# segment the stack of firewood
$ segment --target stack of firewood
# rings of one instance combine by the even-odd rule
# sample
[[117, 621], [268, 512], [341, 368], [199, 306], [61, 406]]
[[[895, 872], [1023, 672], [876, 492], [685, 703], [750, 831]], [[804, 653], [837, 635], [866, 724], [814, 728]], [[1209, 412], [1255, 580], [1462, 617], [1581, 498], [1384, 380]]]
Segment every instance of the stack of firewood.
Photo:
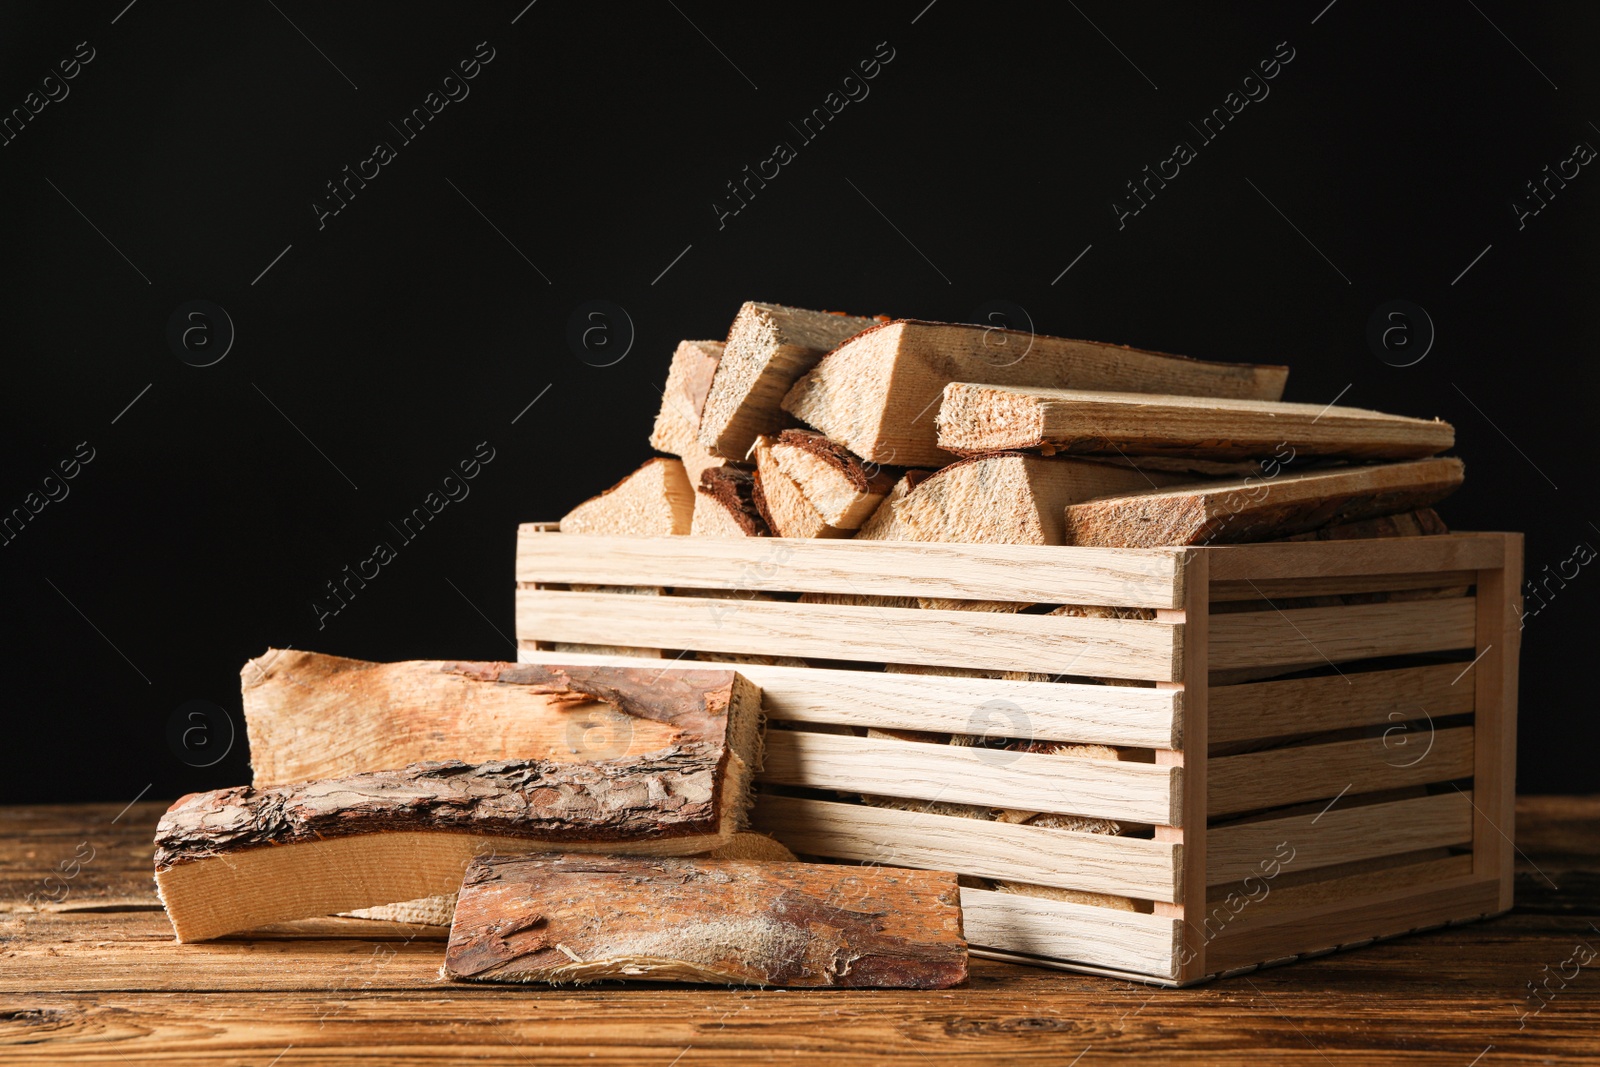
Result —
[[727, 537], [769, 536], [1132, 547], [1222, 544], [1306, 536], [1374, 536], [1443, 532], [1431, 506], [1462, 484], [1462, 463], [1437, 456], [1455, 442], [1450, 424], [1355, 408], [1281, 402], [1286, 367], [1201, 361], [1157, 352], [967, 325], [866, 318], [746, 302], [724, 341], [683, 341], [674, 354], [650, 443], [663, 454], [561, 519], [562, 532]]

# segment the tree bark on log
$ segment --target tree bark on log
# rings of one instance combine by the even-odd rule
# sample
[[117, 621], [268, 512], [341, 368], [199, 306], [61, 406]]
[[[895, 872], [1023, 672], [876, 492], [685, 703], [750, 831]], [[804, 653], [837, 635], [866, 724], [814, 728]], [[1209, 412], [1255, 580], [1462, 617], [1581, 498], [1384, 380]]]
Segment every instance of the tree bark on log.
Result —
[[683, 855], [707, 851], [724, 843], [743, 826], [758, 748], [759, 688], [731, 671], [660, 673], [628, 668], [479, 664], [463, 666], [495, 684], [523, 684], [611, 704], [638, 718], [669, 723], [678, 733], [670, 745], [646, 754], [580, 763], [528, 758], [469, 764], [458, 760], [418, 762], [402, 768], [267, 788], [239, 787], [183, 797], [165, 814], [156, 831], [156, 881], [179, 941], [199, 940], [268, 923], [453, 892], [470, 858], [487, 850], [523, 852], [531, 848]]
[[946, 988], [965, 979], [967, 954], [954, 874], [863, 866], [672, 859], [565, 856], [485, 857], [473, 863], [463, 882], [447, 950], [444, 974], [459, 979], [562, 983], [612, 979], [813, 987]]

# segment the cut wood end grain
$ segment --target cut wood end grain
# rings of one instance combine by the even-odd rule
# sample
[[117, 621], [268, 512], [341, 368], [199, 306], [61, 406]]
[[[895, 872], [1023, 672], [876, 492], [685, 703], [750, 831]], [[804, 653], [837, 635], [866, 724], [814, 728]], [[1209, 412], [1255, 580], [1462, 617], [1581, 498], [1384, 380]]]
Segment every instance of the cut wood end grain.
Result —
[[908, 466], [937, 466], [949, 461], [952, 455], [939, 447], [932, 411], [946, 385], [953, 381], [974, 381], [1026, 386], [1055, 386], [1275, 400], [1282, 396], [1287, 367], [1213, 362], [1113, 345], [1008, 331], [982, 326], [900, 320], [867, 330], [841, 345], [796, 382], [782, 401], [782, 408], [870, 462]]
[[694, 494], [683, 462], [676, 458], [656, 457], [603, 493], [584, 502], [560, 519], [560, 529], [562, 533], [634, 535], [642, 536], [687, 534], [691, 530]]
[[1357, 521], [1432, 505], [1459, 488], [1464, 473], [1461, 460], [1447, 457], [1380, 465], [1283, 474], [1277, 477], [1180, 486], [1074, 504], [1065, 509], [1066, 542], [1075, 545], [1113, 547], [1152, 547], [1168, 545], [1225, 544], [1280, 538], [1331, 524]]
[[679, 342], [672, 358], [662, 400], [650, 438], [650, 445], [658, 451], [684, 457], [686, 452], [704, 451], [697, 437], [702, 412], [717, 365], [723, 355], [724, 343], [717, 341], [686, 341]]
[[953, 874], [872, 867], [698, 859], [638, 859], [570, 855], [482, 858], [473, 864], [463, 881], [442, 972], [449, 978], [564, 984], [616, 978], [679, 982], [802, 987], [945, 988], [965, 980], [967, 959], [956, 880]]
[[754, 472], [748, 468], [726, 465], [702, 472], [697, 493], [697, 500], [691, 527], [692, 535], [708, 537], [763, 537], [772, 533], [755, 502], [756, 485]]
[[733, 460], [743, 459], [758, 434], [774, 435], [790, 423], [779, 405], [785, 393], [797, 378], [813, 367], [823, 354], [854, 334], [872, 326], [878, 320], [747, 301], [736, 316], [701, 413], [698, 440], [714, 454]]
[[773, 532], [778, 536], [790, 538], [848, 538], [854, 531], [833, 525], [807, 498], [803, 487], [782, 468], [774, 452], [774, 440], [763, 435], [755, 439], [752, 449], [756, 463], [756, 482], [753, 494], [753, 502]]
[[1419, 458], [1442, 452], [1454, 444], [1454, 428], [1442, 421], [1411, 418], [1358, 408], [1233, 398], [1165, 395], [955, 382], [946, 386], [936, 419], [939, 447], [962, 454], [1022, 449], [1078, 454], [1169, 455], [1220, 461], [1270, 457], [1286, 448], [1292, 456], [1373, 460]]
[[778, 468], [798, 487], [806, 500], [827, 524], [839, 529], [856, 530], [869, 518], [896, 482], [894, 476], [875, 465], [869, 466], [845, 448], [812, 431], [784, 430], [770, 445], [771, 455]]

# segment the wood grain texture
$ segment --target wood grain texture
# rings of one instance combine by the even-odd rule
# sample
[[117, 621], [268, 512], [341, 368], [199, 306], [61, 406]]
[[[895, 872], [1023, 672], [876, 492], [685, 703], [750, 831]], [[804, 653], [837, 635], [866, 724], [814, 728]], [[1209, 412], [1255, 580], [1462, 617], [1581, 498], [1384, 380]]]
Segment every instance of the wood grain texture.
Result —
[[[945, 676], [938, 677], [868, 671], [741, 664], [738, 671], [762, 688], [763, 709], [769, 719], [805, 723], [833, 723], [852, 727], [982, 734], [994, 725], [989, 713], [997, 709], [1016, 721], [1015, 730], [1033, 740], [1056, 740], [1151, 748], [1175, 748], [1181, 727], [1182, 695], [1180, 691], [1061, 682], [1041, 682]], [[582, 656], [525, 649], [518, 654], [523, 662], [625, 665], [639, 662], [618, 657]]]
[[933, 418], [923, 415], [938, 402], [944, 386], [953, 381], [988, 382], [1011, 385], [1067, 385], [1078, 388], [1278, 399], [1288, 374], [1286, 367], [1209, 362], [1108, 344], [1028, 334], [982, 326], [902, 320], [875, 327], [843, 344], [797, 382], [783, 399], [783, 409], [870, 461], [911, 466], [939, 466], [950, 461], [950, 454], [939, 448]]
[[952, 383], [945, 387], [936, 419], [939, 447], [957, 454], [1036, 449], [1046, 454], [1174, 455], [1215, 461], [1283, 456], [1372, 460], [1420, 458], [1443, 452], [1455, 444], [1454, 428], [1447, 423], [1349, 407], [1229, 398], [1086, 391], [1081, 389]]
[[577, 506], [560, 519], [561, 532], [574, 535], [606, 534], [615, 535], [684, 535], [690, 532], [695, 493], [683, 462], [676, 458], [654, 457], [609, 489]]
[[1515, 801], [1517, 696], [1522, 620], [1523, 539], [1520, 534], [1506, 537], [1504, 567], [1479, 572], [1475, 664], [1471, 669], [1477, 710], [1475, 724], [1481, 738], [1477, 753], [1475, 789], [1478, 798], [1474, 826], [1475, 876], [1494, 879], [1499, 911], [1512, 905], [1512, 848]]
[[1436, 719], [1472, 712], [1475, 692], [1462, 681], [1462, 665], [1446, 663], [1375, 671], [1348, 670], [1342, 675], [1211, 687], [1210, 694], [1210, 743], [1217, 745], [1264, 737], [1281, 737], [1364, 726], [1388, 725], [1416, 718], [1418, 707]]
[[1167, 981], [1175, 980], [1181, 922], [1173, 918], [1017, 894], [962, 888], [961, 897], [968, 939], [974, 945], [992, 944], [1009, 946], [1011, 952], [1079, 961], [1087, 965], [1143, 975], [1167, 976]]
[[1211, 620], [1210, 664], [1213, 670], [1308, 663], [1337, 663], [1360, 659], [1472, 648], [1475, 639], [1476, 603], [1470, 596], [1448, 599], [1259, 611], [1215, 615]]
[[1146, 823], [1181, 824], [1180, 774], [1175, 768], [1136, 763], [909, 742], [776, 729], [768, 733], [762, 780], [777, 784], [846, 790], [885, 796], [994, 806]]
[[1180, 628], [1151, 621], [752, 601], [734, 602], [691, 597], [646, 598], [519, 588], [516, 595], [517, 634], [523, 640], [599, 643], [608, 640], [638, 646], [933, 665], [952, 665], [1096, 677], [1172, 679], [1181, 671]]
[[723, 844], [743, 823], [750, 772], [758, 762], [759, 689], [733, 672], [680, 673], [663, 678], [658, 671], [500, 664], [459, 665], [483, 679], [605, 698], [641, 718], [666, 722], [678, 731], [670, 746], [641, 755], [573, 763], [521, 758], [477, 764], [442, 760], [270, 788], [242, 787], [186, 796], [169, 809], [157, 829], [156, 880], [179, 940], [202, 940], [265, 923], [392, 903], [451, 892], [467, 862], [481, 851], [554, 847], [580, 851], [624, 851], [691, 854]]
[[1167, 842], [955, 817], [936, 813], [760, 793], [752, 811], [753, 825], [777, 837], [799, 853], [854, 861], [909, 866], [1162, 901], [1178, 899], [1179, 847]]
[[[966, 1065], [1092, 1063], [1108, 1049], [1131, 1061], [1176, 1063], [1269, 1062], [1314, 1067], [1465, 1067], [1492, 1045], [1478, 1065], [1594, 1065], [1600, 994], [1586, 968], [1536, 1015], [1525, 984], [1560, 968], [1578, 941], [1598, 945], [1589, 924], [1600, 920], [1600, 798], [1523, 797], [1518, 801], [1518, 909], [1492, 922], [1421, 934], [1189, 989], [1159, 990], [1143, 984], [976, 959], [965, 987], [940, 994], [899, 991], [791, 992], [749, 989], [443, 987], [440, 982], [441, 930], [346, 920], [260, 938], [175, 945], [150, 885], [150, 834], [165, 803], [139, 803], [120, 815], [126, 797], [110, 804], [0, 809], [0, 1046], [7, 1063], [36, 1065], [209, 1063], [221, 1067], [349, 1064], [354, 1058], [396, 1064], [469, 1061], [498, 1067], [632, 1062], [678, 1066], [787, 1062]], [[101, 847], [72, 883], [65, 910], [33, 911], [20, 900], [84, 840]]]
[[1357, 541], [1208, 546], [1213, 583], [1301, 578], [1323, 578], [1425, 572], [1491, 569], [1502, 566], [1507, 538], [1515, 535], [1474, 532], [1410, 538], [1385, 539], [1378, 542]]
[[1316, 470], [1147, 491], [1072, 504], [1065, 509], [1065, 545], [1113, 547], [1152, 547], [1164, 545], [1216, 545], [1277, 539], [1334, 523], [1348, 522], [1433, 505], [1455, 491], [1463, 481], [1463, 464], [1455, 458], [1434, 458], [1395, 463]]
[[632, 756], [670, 748], [686, 725], [696, 734], [707, 734], [690, 705], [673, 708], [656, 702], [644, 678], [587, 669], [527, 672], [512, 664], [456, 661], [367, 662], [300, 650], [270, 649], [241, 669], [241, 689], [255, 787], [262, 788], [392, 769], [430, 760], [459, 760], [470, 764], [511, 758], [568, 762]]
[[966, 979], [967, 953], [955, 876], [938, 872], [798, 863], [700, 859], [555, 856], [480, 857], [466, 872], [452, 925], [443, 974], [457, 980], [566, 983], [611, 979], [822, 988], [946, 988]]
[[[606, 585], [671, 585], [704, 588], [1012, 600], [1142, 607], [1174, 607], [1181, 601], [1174, 549], [1115, 551], [1012, 545], [907, 544], [854, 540], [824, 543], [792, 539], [707, 543], [693, 539], [660, 537], [574, 537], [544, 531], [531, 522], [519, 528], [516, 580], [521, 583], [582, 583]], [[1283, 546], [1311, 550], [1336, 546]]]

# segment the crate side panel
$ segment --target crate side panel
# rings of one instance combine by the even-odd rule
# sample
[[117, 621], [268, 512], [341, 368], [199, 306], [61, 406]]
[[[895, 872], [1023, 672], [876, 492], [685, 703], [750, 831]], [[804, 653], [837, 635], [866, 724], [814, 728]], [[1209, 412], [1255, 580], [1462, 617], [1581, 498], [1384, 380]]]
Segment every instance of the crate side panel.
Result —
[[571, 582], [602, 585], [662, 585], [706, 588], [986, 599], [1158, 608], [1175, 606], [1182, 598], [1175, 551], [1164, 549], [1111, 549], [1013, 545], [980, 545], [812, 539], [584, 536], [541, 533], [525, 525], [519, 531], [516, 575], [519, 582]]
[[757, 829], [770, 833], [798, 853], [862, 862], [950, 871], [977, 876], [1160, 901], [1175, 901], [1178, 892], [1179, 846], [1150, 840], [1074, 832], [808, 798], [765, 794], [758, 796], [751, 818]]
[[1446, 599], [1365, 604], [1222, 614], [1211, 617], [1210, 666], [1212, 670], [1279, 666], [1321, 662], [1338, 663], [1362, 659], [1472, 648], [1475, 639], [1476, 603], [1472, 596]]
[[1134, 972], [1172, 981], [1177, 969], [1180, 920], [984, 890], [962, 888], [961, 897], [966, 938], [971, 945]]
[[1454, 684], [1462, 677], [1462, 664], [1448, 663], [1374, 671], [1347, 670], [1342, 674], [1306, 679], [1272, 680], [1209, 689], [1209, 740], [1213, 745], [1362, 726], [1387, 725], [1403, 717], [1412, 717], [1420, 706], [1436, 719], [1473, 712], [1474, 694], [1471, 686]]
[[683, 597], [643, 597], [519, 588], [516, 595], [517, 633], [524, 640], [620, 645], [1010, 670], [1138, 680], [1174, 680], [1181, 670], [1181, 627], [1153, 621], [1010, 614]]

